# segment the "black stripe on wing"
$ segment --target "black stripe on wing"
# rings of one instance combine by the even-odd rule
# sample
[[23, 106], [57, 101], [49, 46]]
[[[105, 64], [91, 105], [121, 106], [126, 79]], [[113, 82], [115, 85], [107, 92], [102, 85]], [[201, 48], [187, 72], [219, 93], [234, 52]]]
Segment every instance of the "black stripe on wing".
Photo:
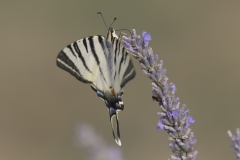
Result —
[[136, 74], [132, 61], [130, 60], [128, 64], [128, 66], [123, 75], [122, 81], [120, 85], [121, 88], [123, 88], [127, 82], [134, 78]]
[[[84, 83], [92, 83], [92, 82], [87, 80], [83, 78], [79, 70], [75, 65], [69, 58], [66, 54], [65, 52], [61, 51], [60, 52], [57, 57], [57, 66], [68, 72], [72, 75], [77, 79]], [[68, 47], [74, 56], [75, 56], [73, 51], [71, 47], [72, 46]]]
[[85, 37], [83, 40], [83, 43], [87, 53], [88, 53], [88, 49], [86, 39]]
[[120, 64], [118, 74], [120, 74], [121, 67], [124, 60], [124, 58], [125, 48], [122, 48], [122, 55], [121, 53], [122, 56], [120, 62], [119, 66]]
[[[105, 51], [105, 47], [104, 42], [105, 42], [103, 36], [98, 35], [97, 38], [98, 36], [98, 40], [102, 48], [102, 50]], [[104, 52], [104, 53], [105, 53], [106, 52]]]
[[67, 46], [67, 47], [75, 57], [76, 59], [77, 57], [74, 52], [70, 44]]
[[[118, 44], [118, 40], [116, 38], [117, 43], [115, 43], [115, 49], [114, 54], [115, 54], [114, 59], [114, 63], [116, 66], [116, 59], [118, 50], [116, 49], [118, 49], [117, 44]], [[114, 45], [114, 40], [113, 43]]]
[[88, 38], [89, 44], [93, 55], [98, 65], [100, 64], [99, 59], [96, 53], [95, 46], [94, 47], [93, 37], [92, 36]]
[[[73, 45], [74, 48], [78, 55], [78, 56], [81, 60], [86, 70], [90, 72], [91, 73], [92, 73], [88, 67], [84, 58], [82, 55], [82, 54], [78, 46], [77, 42], [74, 42]], [[71, 49], [71, 51], [72, 51], [72, 50]]]

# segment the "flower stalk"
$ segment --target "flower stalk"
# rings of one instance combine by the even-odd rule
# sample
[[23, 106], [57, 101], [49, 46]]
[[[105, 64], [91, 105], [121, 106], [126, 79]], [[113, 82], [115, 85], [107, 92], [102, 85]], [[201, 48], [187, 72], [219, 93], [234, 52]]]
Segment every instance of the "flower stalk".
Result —
[[137, 35], [135, 29], [132, 30], [132, 35], [122, 37], [124, 46], [139, 62], [142, 70], [144, 74], [148, 76], [152, 81], [152, 99], [158, 102], [161, 110], [158, 114], [160, 117], [159, 122], [158, 120], [157, 130], [162, 130], [168, 133], [170, 142], [169, 141], [169, 146], [172, 150], [172, 154], [170, 157], [171, 160], [196, 160], [197, 152], [194, 147], [195, 147], [197, 141], [194, 137], [194, 135], [190, 128], [188, 127], [196, 121], [189, 115], [189, 110], [186, 110], [186, 106], [185, 104], [180, 107], [180, 102], [178, 97], [175, 97], [176, 87], [172, 82], [168, 83], [168, 78], [166, 75], [166, 69], [163, 68], [163, 61], [158, 62], [158, 54], [154, 55], [152, 48], [148, 46], [150, 40], [152, 40], [151, 36], [147, 32], [143, 31], [141, 36]]

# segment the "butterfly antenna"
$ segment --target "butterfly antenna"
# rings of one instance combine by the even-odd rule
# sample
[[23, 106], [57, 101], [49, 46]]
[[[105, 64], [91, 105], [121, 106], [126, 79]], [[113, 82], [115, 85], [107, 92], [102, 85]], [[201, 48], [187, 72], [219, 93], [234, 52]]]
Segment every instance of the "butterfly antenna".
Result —
[[114, 18], [114, 19], [110, 26], [108, 27], [110, 28], [116, 20], [118, 18]]
[[105, 21], [101, 12], [97, 12], [97, 14], [100, 14], [105, 25], [107, 29], [108, 29], [107, 25]]

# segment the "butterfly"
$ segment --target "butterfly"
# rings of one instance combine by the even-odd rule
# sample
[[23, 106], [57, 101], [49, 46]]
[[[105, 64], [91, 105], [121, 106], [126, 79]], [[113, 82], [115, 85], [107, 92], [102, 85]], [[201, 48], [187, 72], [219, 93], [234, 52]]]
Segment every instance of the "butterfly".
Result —
[[[134, 78], [136, 73], [129, 55], [128, 51], [126, 51], [123, 45], [121, 40], [115, 32], [114, 28], [109, 28], [108, 33], [106, 37], [98, 35], [86, 37], [82, 39], [76, 41], [70, 44], [62, 50], [60, 52], [57, 57], [57, 66], [64, 70], [68, 72], [81, 82], [90, 84], [92, 89], [96, 92], [97, 96], [101, 98], [105, 103], [108, 109], [111, 123], [113, 136], [117, 144], [121, 147], [120, 132], [119, 127], [118, 112], [124, 110], [124, 105], [122, 99], [123, 92], [123, 88], [128, 82]], [[116, 124], [117, 137], [116, 139], [114, 128], [114, 118], [115, 116]]]

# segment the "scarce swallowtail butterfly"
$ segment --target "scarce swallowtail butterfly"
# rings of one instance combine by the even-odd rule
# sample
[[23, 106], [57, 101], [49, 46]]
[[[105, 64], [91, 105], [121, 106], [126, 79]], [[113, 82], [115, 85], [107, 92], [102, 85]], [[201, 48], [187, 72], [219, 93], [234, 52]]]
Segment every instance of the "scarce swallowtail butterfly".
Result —
[[[91, 88], [96, 92], [97, 96], [104, 100], [109, 112], [112, 129], [113, 136], [117, 144], [121, 146], [119, 126], [118, 115], [118, 111], [122, 111], [124, 107], [122, 99], [123, 92], [123, 88], [126, 84], [129, 81], [135, 77], [135, 70], [132, 62], [128, 53], [123, 46], [121, 41], [121, 37], [119, 38], [115, 32], [114, 28], [109, 28], [108, 33], [106, 37], [97, 35], [84, 38], [76, 41], [72, 43], [66, 47], [58, 54], [57, 59], [57, 66], [70, 73], [77, 79], [82, 82], [91, 84]], [[117, 137], [116, 139], [115, 135], [115, 131], [114, 127], [116, 127]], [[116, 121], [116, 126], [114, 126], [114, 117]]]

